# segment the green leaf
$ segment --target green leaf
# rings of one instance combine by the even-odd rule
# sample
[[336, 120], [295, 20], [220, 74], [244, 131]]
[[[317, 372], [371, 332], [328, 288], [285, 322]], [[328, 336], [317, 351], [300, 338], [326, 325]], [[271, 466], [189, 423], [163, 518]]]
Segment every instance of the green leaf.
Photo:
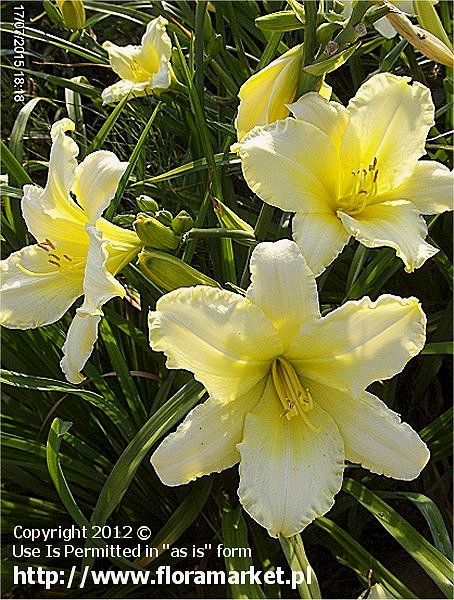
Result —
[[18, 186], [22, 186], [26, 184], [33, 183], [31, 178], [11, 151], [4, 143], [3, 141], [0, 141], [1, 153], [1, 161], [7, 171], [17, 184]]
[[447, 341], [445, 342], [434, 342], [426, 344], [426, 345], [421, 352], [421, 354], [430, 355], [438, 355], [442, 354], [451, 355], [454, 353], [454, 343], [451, 341]]
[[[218, 494], [218, 504], [220, 504], [222, 523], [222, 534], [223, 544], [226, 549], [230, 551], [231, 556], [225, 555], [224, 559], [227, 571], [247, 572], [253, 565], [248, 539], [248, 531], [246, 523], [243, 517], [241, 504], [234, 511], [225, 496]], [[233, 584], [229, 584], [232, 598], [240, 599], [251, 598], [260, 599], [266, 597], [260, 585], [254, 582], [246, 581], [243, 583]]]
[[315, 525], [327, 533], [335, 543], [336, 549], [336, 554], [340, 554], [339, 558], [351, 568], [367, 583], [367, 573], [372, 569], [373, 580], [384, 584], [393, 595], [398, 598], [416, 598], [417, 596], [409, 589], [382, 564], [373, 557], [369, 552], [341, 527], [331, 520], [325, 517], [319, 517], [314, 522]]
[[64, 392], [77, 395], [99, 409], [106, 414], [124, 435], [126, 439], [131, 439], [134, 429], [134, 427], [129, 418], [121, 408], [115, 403], [95, 393], [73, 385], [68, 383], [46, 378], [32, 376], [5, 370], [0, 371], [0, 382], [9, 385], [20, 388], [34, 390], [50, 392]]
[[378, 496], [356, 481], [346, 478], [343, 484], [343, 489], [357, 499], [366, 509], [370, 511], [377, 520], [414, 559], [432, 579], [447, 598], [451, 598], [453, 589], [453, 564], [438, 550], [433, 546], [415, 529], [393, 509]]
[[115, 196], [106, 211], [105, 218], [110, 220], [115, 214], [120, 202], [122, 196], [125, 190], [132, 172], [135, 167], [140, 155], [142, 148], [146, 141], [154, 121], [161, 107], [161, 103], [158, 103], [154, 110], [141, 134], [137, 143], [131, 155], [128, 166], [120, 180]]
[[[321, 598], [320, 590], [316, 575], [309, 562], [306, 555], [303, 542], [300, 533], [288, 538], [281, 536], [279, 538], [280, 543], [288, 564], [292, 571], [301, 571], [304, 575], [304, 581], [298, 585], [300, 598], [304, 599]], [[311, 575], [311, 582], [305, 580], [310, 571]]]
[[104, 121], [102, 126], [94, 138], [87, 151], [88, 154], [96, 150], [102, 146], [105, 140], [116, 123], [119, 117], [128, 101], [128, 96], [124, 96], [121, 100], [115, 107], [114, 109], [105, 121]]

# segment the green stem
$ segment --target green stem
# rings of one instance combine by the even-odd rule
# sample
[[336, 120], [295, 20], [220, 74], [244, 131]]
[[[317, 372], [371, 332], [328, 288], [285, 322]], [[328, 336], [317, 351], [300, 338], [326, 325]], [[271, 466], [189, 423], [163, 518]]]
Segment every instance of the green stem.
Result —
[[316, 47], [317, 14], [318, 7], [316, 0], [304, 0], [305, 20], [303, 55], [303, 66], [311, 64], [314, 58]]
[[301, 572], [304, 576], [304, 580], [297, 585], [299, 593], [301, 599], [320, 599], [321, 595], [320, 590], [316, 576], [307, 558], [305, 551], [303, 542], [300, 534], [290, 537], [279, 536], [280, 543], [288, 564], [292, 572]]

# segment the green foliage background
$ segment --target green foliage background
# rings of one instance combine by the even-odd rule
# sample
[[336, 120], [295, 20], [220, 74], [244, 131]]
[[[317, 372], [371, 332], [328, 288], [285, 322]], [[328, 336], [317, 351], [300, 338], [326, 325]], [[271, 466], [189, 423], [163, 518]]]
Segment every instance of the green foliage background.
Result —
[[[129, 160], [135, 149], [137, 159], [115, 212], [108, 216], [127, 227], [137, 210], [136, 197], [147, 193], [172, 214], [187, 209], [198, 228], [218, 227], [212, 198], [221, 199], [254, 227], [257, 240], [290, 238], [289, 215], [262, 205], [242, 180], [239, 161], [228, 149], [235, 140], [234, 122], [239, 87], [252, 74], [304, 38], [303, 26], [283, 32], [256, 26], [255, 18], [289, 7], [281, 1], [158, 2], [154, 1], [100, 2], [86, 0], [87, 20], [84, 29], [73, 34], [50, 19], [41, 2], [26, 2], [27, 24], [26, 102], [12, 102], [12, 11], [16, 2], [1, 2], [3, 47], [2, 96], [2, 166], [10, 181], [2, 187], [3, 257], [31, 241], [20, 213], [21, 186], [30, 180], [44, 186], [50, 145], [50, 124], [67, 115], [74, 120], [81, 157], [98, 148], [113, 150], [122, 160]], [[162, 564], [182, 569], [263, 568], [293, 565], [303, 560], [298, 538], [281, 546], [241, 510], [236, 493], [238, 475], [235, 468], [180, 488], [163, 487], [148, 461], [157, 444], [205, 394], [188, 373], [165, 370], [163, 354], [152, 353], [147, 341], [147, 313], [162, 293], [132, 263], [120, 277], [129, 290], [127, 301], [113, 300], [105, 308], [99, 339], [85, 372], [88, 380], [79, 388], [64, 382], [58, 364], [72, 312], [53, 325], [31, 331], [3, 330], [2, 471], [3, 597], [155, 598], [204, 597], [262, 598], [297, 597], [297, 593], [284, 586], [176, 587], [88, 586], [83, 590], [25, 588], [12, 585], [12, 564], [39, 565], [69, 571], [75, 560], [47, 559], [32, 562], [10, 558], [13, 526], [46, 527], [94, 524], [149, 526], [154, 533], [149, 545], [200, 546], [251, 546], [253, 559], [227, 559], [226, 565], [212, 553], [204, 559], [177, 559], [165, 551], [154, 562], [140, 561], [142, 567], [153, 570]], [[452, 372], [450, 333], [452, 318], [452, 213], [428, 218], [430, 242], [441, 251], [414, 274], [406, 274], [400, 261], [390, 249], [369, 250], [353, 241], [318, 280], [323, 312], [334, 309], [346, 300], [389, 293], [419, 297], [428, 316], [427, 347], [399, 376], [375, 386], [373, 391], [417, 430], [430, 447], [432, 459], [416, 482], [398, 482], [351, 466], [333, 509], [302, 532], [306, 553], [318, 579], [323, 597], [357, 597], [370, 583], [381, 582], [394, 597], [450, 597], [451, 526]], [[397, 36], [387, 41], [370, 26], [359, 48], [346, 64], [326, 77], [336, 97], [346, 103], [370, 73], [386, 71], [410, 76], [430, 87], [436, 106], [436, 123], [427, 142], [428, 156], [452, 166], [452, 72], [429, 61]], [[102, 105], [100, 90], [116, 81], [100, 43], [108, 39], [118, 44], [139, 43], [147, 21], [161, 14], [169, 20], [168, 30], [174, 45], [173, 65], [178, 77], [188, 88], [188, 94], [170, 92], [120, 103], [116, 108]], [[247, 286], [250, 247], [227, 238], [192, 238], [180, 247], [176, 255], [224, 285]], [[443, 1], [436, 7], [447, 32], [452, 30], [451, 2]], [[117, 559], [96, 561], [97, 568], [135, 568]], [[139, 139], [152, 118], [149, 135]]]

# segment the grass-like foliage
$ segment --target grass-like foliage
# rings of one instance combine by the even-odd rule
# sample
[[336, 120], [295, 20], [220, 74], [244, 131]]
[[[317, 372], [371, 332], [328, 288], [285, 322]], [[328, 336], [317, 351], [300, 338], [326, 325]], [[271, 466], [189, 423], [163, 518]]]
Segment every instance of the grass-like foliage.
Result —
[[[109, 150], [129, 164], [103, 217], [131, 231], [137, 213], [158, 214], [168, 236], [170, 219], [184, 210], [193, 221], [166, 245], [155, 245], [148, 262], [135, 259], [115, 275], [127, 293], [104, 304], [95, 347], [83, 370], [85, 380], [78, 385], [67, 382], [59, 366], [67, 332], [80, 300], [55, 323], [34, 329], [2, 329], [2, 457], [3, 597], [76, 598], [320, 598], [378, 597], [373, 584], [382, 584], [386, 598], [429, 598], [452, 597], [451, 531], [452, 373], [452, 212], [427, 216], [428, 242], [440, 251], [410, 274], [391, 247], [368, 248], [352, 237], [338, 257], [316, 279], [323, 316], [350, 300], [389, 294], [418, 298], [427, 316], [426, 346], [396, 377], [373, 383], [370, 389], [417, 432], [430, 449], [431, 459], [418, 478], [405, 482], [374, 474], [349, 462], [333, 508], [294, 537], [275, 539], [244, 510], [238, 500], [238, 470], [236, 466], [180, 487], [163, 486], [149, 459], [160, 443], [208, 393], [189, 371], [166, 369], [164, 353], [151, 350], [148, 338], [148, 315], [162, 295], [188, 276], [242, 294], [250, 282], [249, 259], [257, 242], [292, 238], [292, 214], [266, 204], [247, 185], [235, 147], [239, 89], [248, 79], [290, 49], [304, 42], [293, 98], [320, 87], [322, 77], [332, 89], [332, 98], [345, 106], [369, 77], [380, 72], [408, 77], [429, 88], [435, 107], [435, 121], [426, 141], [427, 158], [452, 168], [452, 69], [400, 34], [385, 38], [373, 24], [391, 8], [362, 0], [349, 16], [338, 1], [174, 0], [83, 1], [85, 15], [62, 13], [53, 0], [24, 2], [24, 28], [18, 21], [17, 2], [2, 2], [2, 176], [2, 259], [34, 241], [21, 214], [22, 187], [27, 184], [46, 186], [53, 123], [67, 116], [76, 124], [71, 136], [80, 147], [79, 162], [96, 150]], [[148, 23], [158, 17], [166, 18], [171, 47], [172, 83], [168, 89], [147, 89], [140, 95], [128, 94], [112, 103], [103, 103], [101, 92], [118, 81], [102, 42], [139, 45]], [[85, 568], [156, 571], [161, 564], [184, 570], [306, 569], [309, 562], [317, 578], [309, 585], [239, 583], [202, 585], [87, 584], [77, 588]], [[16, 528], [99, 527], [102, 536], [68, 542], [81, 549], [102, 548], [111, 543], [141, 549], [138, 556], [103, 558], [64, 556], [65, 540], [53, 538], [54, 556], [41, 539], [27, 545], [39, 549], [39, 556], [13, 556]], [[25, 571], [30, 566], [63, 571], [66, 580], [75, 564], [74, 585], [24, 585], [14, 581], [14, 565]], [[442, 0], [431, 11], [409, 16], [410, 21], [439, 36], [452, 30], [451, 2]], [[219, 546], [251, 549], [250, 556], [218, 556]], [[140, 542], [134, 532], [144, 524], [150, 531], [148, 542]], [[18, 30], [24, 39], [23, 65], [18, 62]], [[108, 538], [128, 526], [133, 528], [132, 537]], [[159, 549], [159, 556], [146, 557], [144, 545]], [[193, 548], [205, 548], [204, 556], [194, 556]], [[273, 174], [286, 185], [284, 171]], [[303, 152], [312, 153], [310, 138]], [[196, 271], [184, 271], [184, 262]]]

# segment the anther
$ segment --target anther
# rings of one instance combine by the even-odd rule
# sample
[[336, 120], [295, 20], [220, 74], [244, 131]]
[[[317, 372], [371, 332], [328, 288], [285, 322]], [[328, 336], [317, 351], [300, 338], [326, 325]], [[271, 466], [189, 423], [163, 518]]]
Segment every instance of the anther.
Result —
[[60, 261], [60, 257], [58, 255], [51, 253], [49, 253], [49, 256], [54, 258], [55, 260]]
[[71, 262], [72, 262], [72, 260], [68, 255], [64, 254], [63, 253], [63, 257], [67, 260]]
[[51, 259], [48, 260], [49, 263], [54, 265], [58, 267], [60, 267], [60, 263], [55, 261]]
[[45, 241], [47, 244], [48, 245], [54, 250], [56, 250], [56, 246], [47, 238], [46, 237]]
[[37, 246], [46, 252], [49, 253], [49, 250], [46, 245], [42, 244], [43, 243], [38, 243]]

